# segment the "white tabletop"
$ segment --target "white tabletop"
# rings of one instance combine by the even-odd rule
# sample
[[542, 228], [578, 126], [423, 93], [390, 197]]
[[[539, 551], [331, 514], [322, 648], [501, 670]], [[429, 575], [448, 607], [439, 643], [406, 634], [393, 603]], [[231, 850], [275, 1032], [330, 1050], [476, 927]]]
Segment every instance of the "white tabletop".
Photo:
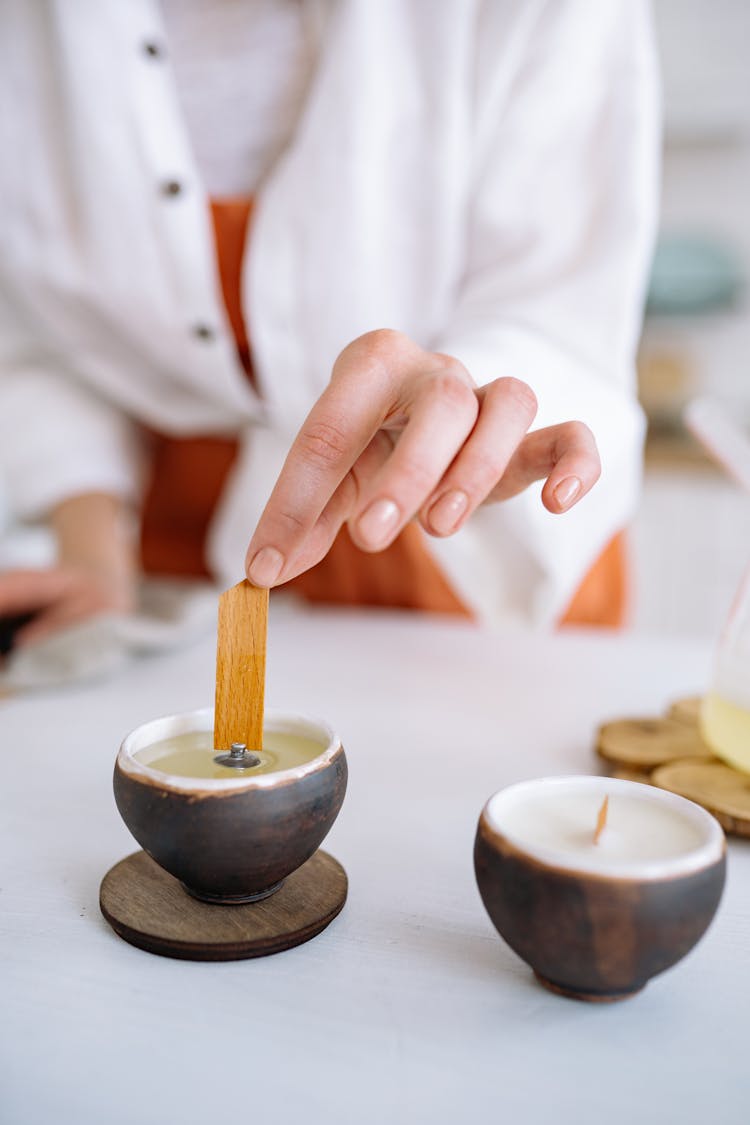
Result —
[[0, 1120], [6, 1125], [140, 1125], [244, 1120], [256, 1123], [450, 1123], [480, 1121], [614, 1125], [721, 1120], [723, 1125], [750, 1121], [747, 1019], [750, 1000], [750, 845], [732, 842], [726, 893], [713, 926], [691, 955], [628, 1002], [594, 1006], [557, 997], [543, 990], [493, 929], [478, 897], [472, 869], [473, 838], [480, 809], [488, 795], [513, 780], [550, 774], [595, 772], [592, 735], [600, 720], [631, 714], [656, 714], [671, 699], [696, 692], [706, 684], [711, 652], [703, 645], [591, 634], [544, 636], [485, 633], [469, 626], [399, 616], [278, 614], [269, 637], [268, 706], [329, 718], [347, 746], [351, 782], [343, 810], [325, 845], [346, 866], [350, 881], [349, 902], [327, 931], [304, 946], [264, 959], [216, 964], [181, 962], [144, 953], [117, 938], [98, 912], [98, 887], [109, 866], [137, 848], [117, 815], [110, 787], [117, 744], [128, 730], [148, 718], [211, 703], [214, 650], [210, 639], [177, 655], [144, 660], [107, 684], [0, 702], [0, 997]]

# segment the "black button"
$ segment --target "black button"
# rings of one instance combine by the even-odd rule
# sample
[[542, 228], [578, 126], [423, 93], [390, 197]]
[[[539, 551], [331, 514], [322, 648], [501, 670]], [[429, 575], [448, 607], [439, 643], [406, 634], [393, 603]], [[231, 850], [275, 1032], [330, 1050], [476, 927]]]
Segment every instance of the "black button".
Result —
[[157, 43], [150, 41], [143, 43], [142, 49], [145, 55], [152, 59], [159, 59], [163, 58], [165, 53], [163, 48]]
[[192, 332], [195, 338], [204, 341], [212, 341], [215, 337], [215, 332], [210, 326], [203, 324], [198, 324], [192, 327]]
[[160, 186], [161, 194], [167, 197], [175, 197], [179, 195], [183, 192], [183, 186], [178, 180], [166, 180]]

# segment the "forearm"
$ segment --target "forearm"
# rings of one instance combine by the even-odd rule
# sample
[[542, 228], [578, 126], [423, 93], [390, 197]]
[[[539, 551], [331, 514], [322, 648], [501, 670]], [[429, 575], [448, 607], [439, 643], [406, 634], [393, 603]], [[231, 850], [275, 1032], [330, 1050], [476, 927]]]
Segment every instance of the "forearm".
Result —
[[91, 492], [78, 495], [61, 502], [53, 509], [51, 521], [57, 544], [58, 565], [84, 571], [111, 588], [118, 601], [124, 600], [123, 608], [129, 608], [137, 569], [136, 544], [131, 513], [127, 504], [122, 498], [104, 493]]

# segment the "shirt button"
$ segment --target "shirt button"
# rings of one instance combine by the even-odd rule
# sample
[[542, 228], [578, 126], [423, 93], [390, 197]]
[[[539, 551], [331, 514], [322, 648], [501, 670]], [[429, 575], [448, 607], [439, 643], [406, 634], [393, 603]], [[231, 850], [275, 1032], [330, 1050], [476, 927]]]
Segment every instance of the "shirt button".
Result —
[[147, 41], [142, 44], [143, 53], [150, 59], [162, 59], [165, 53], [163, 48], [158, 43], [151, 41]]
[[178, 180], [168, 180], [161, 183], [160, 188], [161, 194], [166, 197], [175, 197], [179, 195], [184, 191], [183, 186]]
[[213, 341], [215, 337], [215, 331], [209, 326], [205, 324], [197, 324], [192, 327], [192, 333], [195, 338], [205, 342]]

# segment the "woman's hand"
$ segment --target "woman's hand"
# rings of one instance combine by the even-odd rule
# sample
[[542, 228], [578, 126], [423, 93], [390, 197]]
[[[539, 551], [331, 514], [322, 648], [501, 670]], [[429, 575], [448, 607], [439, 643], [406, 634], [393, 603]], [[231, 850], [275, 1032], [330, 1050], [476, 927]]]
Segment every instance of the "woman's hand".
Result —
[[101, 493], [85, 493], [62, 501], [51, 514], [51, 522], [57, 543], [58, 565], [45, 569], [17, 569], [0, 574], [0, 619], [32, 614], [34, 618], [15, 632], [12, 644], [20, 646], [31, 644], [67, 627], [104, 613], [130, 613], [136, 606], [136, 567], [132, 533], [127, 513], [120, 498]]
[[59, 566], [47, 569], [19, 569], [0, 573], [0, 619], [32, 615], [31, 620], [14, 633], [13, 647], [22, 647], [41, 640], [53, 633], [97, 615], [109, 612], [130, 612], [133, 607], [133, 590], [97, 573], [79, 568]]
[[366, 552], [385, 549], [414, 517], [430, 535], [447, 536], [458, 530], [481, 503], [510, 499], [535, 481], [546, 478], [541, 500], [549, 511], [562, 514], [592, 488], [601, 471], [594, 436], [582, 422], [569, 422], [527, 434], [536, 412], [536, 400], [530, 388], [515, 378], [502, 378], [478, 388], [460, 362], [448, 356], [426, 352], [402, 334], [382, 329], [362, 336], [346, 347], [335, 363], [330, 384], [311, 411], [295, 441], [249, 545], [246, 562], [249, 580], [268, 587], [287, 581], [315, 564], [325, 555], [345, 521], [355, 543]]

